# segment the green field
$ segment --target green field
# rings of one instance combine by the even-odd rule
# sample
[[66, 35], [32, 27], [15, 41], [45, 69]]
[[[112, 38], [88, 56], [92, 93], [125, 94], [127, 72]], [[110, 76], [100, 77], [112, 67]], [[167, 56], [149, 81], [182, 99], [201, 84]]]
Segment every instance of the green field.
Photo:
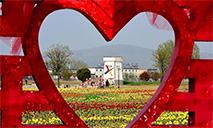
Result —
[[135, 86], [148, 85], [160, 85], [160, 82], [156, 81], [157, 82], [147, 82], [149, 81], [141, 82], [137, 82], [125, 81], [124, 79], [123, 84], [126, 85], [131, 86]]

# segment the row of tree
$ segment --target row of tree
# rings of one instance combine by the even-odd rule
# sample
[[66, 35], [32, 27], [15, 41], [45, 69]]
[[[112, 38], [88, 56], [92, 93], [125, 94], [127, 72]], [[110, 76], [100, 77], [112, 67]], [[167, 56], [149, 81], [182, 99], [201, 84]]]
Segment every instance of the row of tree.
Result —
[[144, 72], [140, 74], [139, 77], [135, 74], [133, 73], [124, 73], [123, 75], [123, 79], [126, 80], [131, 81], [135, 81], [140, 80], [147, 81], [151, 79], [155, 81], [158, 81], [160, 77], [160, 74], [157, 72], [151, 72], [150, 74], [146, 72]]
[[139, 77], [140, 80], [146, 81], [150, 80], [150, 78], [155, 81], [158, 81], [160, 77], [159, 73], [157, 72], [153, 72], [149, 74], [146, 72], [144, 72], [140, 74]]
[[131, 73], [123, 73], [123, 78], [124, 80], [128, 80], [133, 81], [138, 79], [137, 75], [133, 73], [129, 72]]

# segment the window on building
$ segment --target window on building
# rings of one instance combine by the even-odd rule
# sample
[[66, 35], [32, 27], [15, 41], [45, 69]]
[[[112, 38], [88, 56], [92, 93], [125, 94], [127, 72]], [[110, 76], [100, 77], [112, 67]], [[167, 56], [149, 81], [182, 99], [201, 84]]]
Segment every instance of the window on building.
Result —
[[96, 75], [96, 78], [98, 78], [98, 75]]

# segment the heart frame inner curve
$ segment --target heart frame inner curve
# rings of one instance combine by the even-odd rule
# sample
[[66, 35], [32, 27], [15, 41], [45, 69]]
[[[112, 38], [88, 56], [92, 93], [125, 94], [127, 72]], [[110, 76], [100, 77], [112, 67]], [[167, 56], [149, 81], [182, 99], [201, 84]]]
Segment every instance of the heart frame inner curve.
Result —
[[[176, 93], [179, 86], [188, 68], [191, 56], [194, 43], [194, 36], [192, 32], [188, 27], [187, 23], [189, 22], [187, 17], [185, 13], [173, 3], [169, 1], [164, 2], [142, 1], [132, 2], [132, 4], [123, 3], [122, 5], [117, 6], [117, 4], [113, 5], [111, 10], [113, 17], [108, 14], [102, 7], [97, 5], [97, 3], [93, 1], [84, 1], [71, 1], [47, 2], [45, 1], [38, 4], [34, 10], [32, 15], [31, 20], [28, 31], [25, 37], [23, 37], [23, 50], [25, 55], [28, 59], [31, 67], [34, 74], [34, 77], [38, 87], [54, 110], [58, 116], [59, 116], [66, 126], [73, 127], [80, 126], [87, 127], [85, 123], [81, 120], [69, 106], [65, 101], [56, 88], [46, 68], [41, 55], [38, 44], [38, 36], [40, 27], [42, 22], [48, 14], [56, 10], [68, 8], [76, 10], [82, 14], [93, 23], [93, 24], [106, 40], [109, 41], [135, 16], [141, 12], [150, 11], [161, 15], [169, 21], [173, 28], [175, 33], [175, 47], [172, 58], [170, 63], [166, 74], [158, 89], [154, 95], [151, 99], [147, 104], [131, 122], [126, 127], [144, 127], [151, 126], [152, 122], [156, 120], [160, 114], [164, 111], [168, 103]], [[64, 109], [62, 111], [62, 105]]]

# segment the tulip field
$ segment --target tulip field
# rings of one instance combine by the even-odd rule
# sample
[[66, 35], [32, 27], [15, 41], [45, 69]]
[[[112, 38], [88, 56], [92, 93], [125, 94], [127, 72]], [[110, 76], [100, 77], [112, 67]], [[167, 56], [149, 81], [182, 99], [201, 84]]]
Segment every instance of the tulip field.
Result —
[[[152, 89], [128, 88], [123, 88], [117, 89], [113, 88], [109, 89], [87, 89], [83, 88], [79, 89], [75, 88], [67, 88], [65, 89], [59, 89], [59, 91], [62, 95], [66, 101], [79, 117], [90, 127], [98, 128], [103, 127], [125, 127], [138, 113], [151, 98], [153, 94], [157, 91]], [[60, 125], [64, 123], [57, 117], [53, 111], [43, 111], [39, 112], [33, 111], [25, 111], [22, 115], [22, 125], [47, 125], [56, 124]], [[154, 125], [188, 125], [188, 112], [178, 112], [163, 112], [159, 118], [152, 124]]]

